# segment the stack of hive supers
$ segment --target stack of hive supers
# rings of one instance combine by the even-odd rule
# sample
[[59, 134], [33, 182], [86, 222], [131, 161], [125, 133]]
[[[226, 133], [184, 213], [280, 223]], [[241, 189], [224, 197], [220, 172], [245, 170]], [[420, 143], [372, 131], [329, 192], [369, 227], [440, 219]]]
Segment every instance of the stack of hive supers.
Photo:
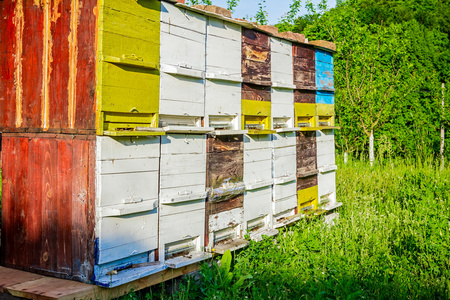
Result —
[[0, 87], [0, 127], [2, 134], [2, 265], [108, 287], [117, 286], [169, 268], [178, 268], [210, 258], [213, 254], [241, 248], [249, 244], [243, 237], [248, 233], [253, 240], [277, 234], [276, 228], [296, 221], [308, 211], [317, 212], [319, 198], [326, 211], [339, 206], [335, 196], [334, 125], [334, 107], [332, 63], [333, 45], [322, 41], [306, 43], [302, 35], [278, 32], [272, 27], [259, 27], [247, 21], [232, 19], [229, 11], [213, 6], [188, 6], [176, 1], [72, 0], [65, 2], [2, 0], [0, 20], [0, 40], [0, 61], [2, 68]]

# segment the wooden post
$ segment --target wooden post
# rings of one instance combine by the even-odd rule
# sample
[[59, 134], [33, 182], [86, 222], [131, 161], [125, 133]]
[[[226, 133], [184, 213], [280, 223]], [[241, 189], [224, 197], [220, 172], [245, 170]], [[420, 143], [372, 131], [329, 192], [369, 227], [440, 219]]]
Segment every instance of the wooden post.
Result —
[[[440, 150], [441, 166], [441, 170], [445, 169], [444, 168], [445, 163], [444, 154], [445, 138], [445, 134], [444, 123], [445, 122], [441, 121], [441, 137]], [[442, 83], [442, 100], [441, 104], [442, 108], [442, 112], [444, 115], [445, 99], [445, 83]]]
[[369, 158], [371, 166], [373, 166], [374, 156], [374, 139], [373, 128], [372, 128], [370, 133], [369, 142]]

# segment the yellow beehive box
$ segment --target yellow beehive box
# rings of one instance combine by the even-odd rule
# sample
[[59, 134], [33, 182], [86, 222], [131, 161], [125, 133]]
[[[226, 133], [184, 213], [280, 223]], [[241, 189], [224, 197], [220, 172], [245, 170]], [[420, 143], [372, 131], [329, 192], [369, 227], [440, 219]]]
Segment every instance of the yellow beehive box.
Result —
[[271, 102], [265, 101], [247, 100], [243, 99], [241, 103], [242, 107], [242, 130], [248, 130], [248, 134], [271, 134], [276, 132], [271, 129]]

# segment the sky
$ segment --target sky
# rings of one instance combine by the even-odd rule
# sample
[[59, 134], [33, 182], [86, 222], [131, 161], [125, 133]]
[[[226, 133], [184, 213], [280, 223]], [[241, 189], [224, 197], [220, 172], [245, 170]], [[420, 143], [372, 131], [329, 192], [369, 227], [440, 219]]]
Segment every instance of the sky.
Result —
[[[289, 11], [289, 7], [293, 0], [266, 0], [266, 11], [268, 12], [268, 16], [269, 24], [272, 25], [276, 24], [284, 14], [285, 14]], [[251, 17], [255, 16], [258, 9], [258, 4], [261, 0], [240, 0], [238, 5], [235, 9], [235, 11], [232, 16], [236, 18]], [[215, 5], [226, 8], [227, 7], [226, 0], [212, 0], [212, 4]], [[336, 3], [336, 0], [328, 0], [328, 4], [329, 8], [335, 7]], [[299, 15], [302, 15], [306, 13], [306, 9], [304, 7], [304, 3], [307, 1], [302, 1], [302, 8]], [[313, 0], [313, 3], [318, 3], [320, 0]]]

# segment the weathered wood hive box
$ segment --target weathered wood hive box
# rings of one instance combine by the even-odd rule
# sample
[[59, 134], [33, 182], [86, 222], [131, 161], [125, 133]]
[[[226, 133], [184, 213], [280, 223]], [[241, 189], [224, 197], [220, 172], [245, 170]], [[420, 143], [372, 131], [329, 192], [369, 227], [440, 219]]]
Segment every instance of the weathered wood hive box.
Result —
[[228, 11], [215, 7], [190, 7], [175, 1], [89, 0], [2, 0], [0, 4], [0, 121], [3, 176], [2, 181], [1, 264], [6, 266], [109, 287], [117, 286], [169, 268], [178, 268], [210, 258], [214, 254], [245, 247], [248, 243], [243, 237], [248, 233], [253, 240], [277, 234], [277, 228], [294, 222], [306, 214], [330, 210], [339, 206], [336, 200], [334, 140], [333, 44], [322, 41], [305, 42], [303, 35], [277, 33], [274, 29], [231, 18]]

